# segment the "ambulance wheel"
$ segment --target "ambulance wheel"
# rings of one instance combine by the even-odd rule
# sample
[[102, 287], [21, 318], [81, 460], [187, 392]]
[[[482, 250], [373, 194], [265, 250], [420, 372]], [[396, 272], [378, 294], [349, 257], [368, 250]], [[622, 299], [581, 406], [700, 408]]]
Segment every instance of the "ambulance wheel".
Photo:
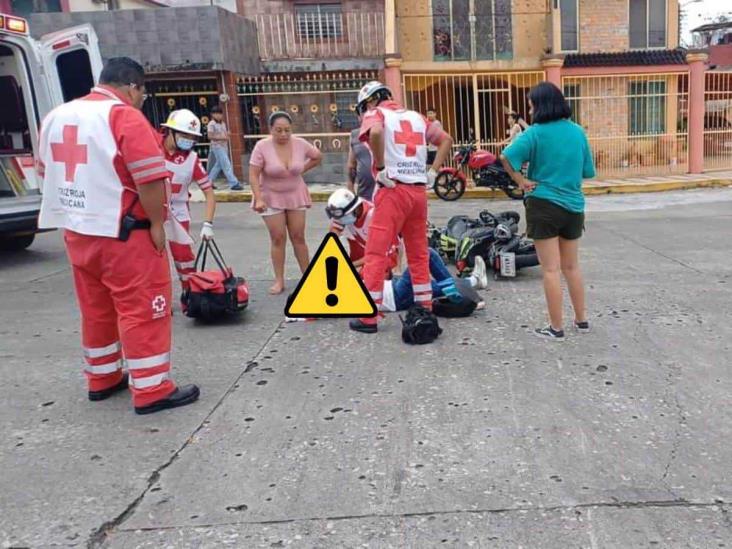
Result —
[[435, 194], [441, 199], [447, 201], [454, 201], [460, 198], [464, 193], [466, 189], [466, 184], [462, 179], [456, 176], [444, 172], [439, 174], [435, 181], [434, 190]]
[[30, 234], [28, 235], [10, 237], [0, 237], [0, 250], [5, 251], [21, 251], [29, 247], [33, 242], [36, 234]]

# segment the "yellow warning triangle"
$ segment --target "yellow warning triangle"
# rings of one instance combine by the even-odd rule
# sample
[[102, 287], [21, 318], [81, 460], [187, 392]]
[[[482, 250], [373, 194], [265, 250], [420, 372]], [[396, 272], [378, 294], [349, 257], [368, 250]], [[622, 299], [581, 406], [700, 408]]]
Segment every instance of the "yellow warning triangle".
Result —
[[354, 317], [373, 317], [378, 312], [375, 305], [340, 241], [335, 233], [330, 232], [325, 237], [294, 292], [289, 299], [284, 313], [288, 316], [297, 318]]

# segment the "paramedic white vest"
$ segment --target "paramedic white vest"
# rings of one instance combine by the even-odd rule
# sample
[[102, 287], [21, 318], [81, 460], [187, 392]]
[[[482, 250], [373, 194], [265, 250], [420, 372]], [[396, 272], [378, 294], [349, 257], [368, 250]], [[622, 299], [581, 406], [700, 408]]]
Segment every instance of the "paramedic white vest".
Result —
[[418, 112], [407, 110], [392, 111], [386, 108], [377, 107], [384, 116], [385, 139], [385, 165], [388, 177], [398, 182], [410, 184], [427, 182], [427, 148], [426, 135], [427, 125], [424, 118]]
[[53, 110], [44, 120], [41, 132], [40, 157], [45, 166], [45, 174], [42, 187], [43, 196], [39, 224], [39, 228], [65, 228], [82, 234], [118, 238], [122, 213], [123, 185], [114, 167], [114, 162], [118, 149], [109, 122], [111, 108], [123, 103], [116, 99], [99, 101], [77, 100], [62, 105]]
[[188, 204], [189, 196], [189, 187], [193, 179], [193, 173], [198, 157], [194, 151], [191, 151], [182, 163], [179, 164], [166, 159], [166, 169], [171, 173], [171, 210], [176, 219], [181, 222], [185, 222], [191, 220]]

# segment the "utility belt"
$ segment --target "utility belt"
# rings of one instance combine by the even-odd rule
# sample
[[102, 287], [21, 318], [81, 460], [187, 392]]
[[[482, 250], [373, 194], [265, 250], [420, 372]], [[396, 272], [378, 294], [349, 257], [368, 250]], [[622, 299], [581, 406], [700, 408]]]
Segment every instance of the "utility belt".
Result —
[[151, 223], [149, 219], [137, 219], [131, 213], [138, 200], [138, 196], [135, 196], [133, 202], [125, 214], [122, 218], [118, 235], [118, 240], [125, 242], [129, 239], [131, 232], [135, 230], [149, 230], [151, 227]]

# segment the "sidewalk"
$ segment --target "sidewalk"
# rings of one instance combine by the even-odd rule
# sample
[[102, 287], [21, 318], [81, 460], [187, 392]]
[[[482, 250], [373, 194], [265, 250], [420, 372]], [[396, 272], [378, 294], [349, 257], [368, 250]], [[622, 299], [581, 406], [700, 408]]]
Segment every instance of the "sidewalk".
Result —
[[[700, 174], [680, 174], [664, 176], [650, 176], [620, 179], [587, 180], [584, 185], [585, 195], [641, 193], [648, 192], [658, 192], [732, 186], [732, 170], [711, 172]], [[251, 191], [235, 192], [223, 189], [215, 191], [217, 202], [249, 202], [251, 198]], [[336, 185], [320, 185], [314, 184], [309, 186], [311, 197], [314, 202], [325, 202], [333, 191], [340, 187]], [[482, 188], [467, 189], [462, 199], [483, 199], [506, 198], [505, 194]], [[203, 194], [197, 189], [193, 189], [191, 201], [203, 201]], [[434, 193], [430, 193], [430, 199], [438, 199]], [[218, 185], [226, 185], [221, 180]]]

